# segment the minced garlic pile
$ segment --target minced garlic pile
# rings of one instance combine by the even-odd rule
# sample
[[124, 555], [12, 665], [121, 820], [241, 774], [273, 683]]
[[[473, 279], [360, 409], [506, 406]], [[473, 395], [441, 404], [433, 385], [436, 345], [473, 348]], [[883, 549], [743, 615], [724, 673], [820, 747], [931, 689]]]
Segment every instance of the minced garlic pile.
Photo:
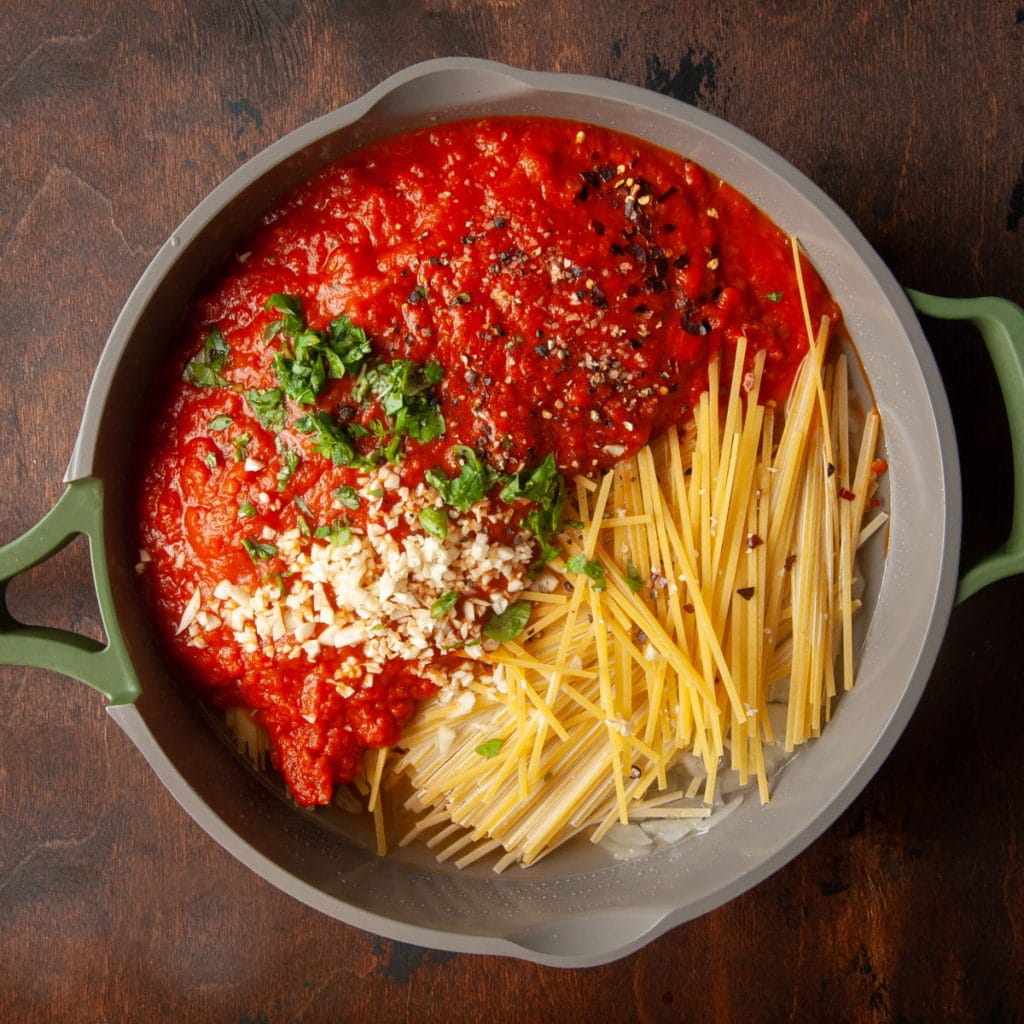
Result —
[[[340, 538], [319, 538], [295, 527], [279, 533], [265, 528], [262, 537], [285, 563], [285, 568], [250, 590], [224, 578], [208, 593], [197, 585], [182, 614], [176, 633], [186, 633], [188, 645], [204, 649], [215, 632], [227, 629], [242, 651], [281, 660], [304, 659], [316, 663], [328, 648], [357, 648], [334, 671], [334, 681], [342, 697], [352, 696], [354, 684], [367, 689], [388, 659], [412, 661], [416, 671], [442, 688], [441, 701], [449, 700], [476, 678], [503, 689], [503, 669], [477, 660], [499, 644], [481, 634], [482, 623], [493, 614], [501, 614], [528, 583], [527, 571], [536, 554], [527, 534], [517, 534], [515, 546], [492, 540], [507, 527], [511, 509], [503, 503], [485, 499], [461, 514], [450, 508], [443, 538], [423, 529], [420, 511], [444, 506], [433, 487], [400, 487], [397, 476], [387, 468], [364, 476], [356, 491], [368, 514], [364, 528], [353, 526]], [[457, 650], [464, 659], [461, 667], [437, 666], [437, 655]], [[395, 489], [397, 501], [388, 508], [384, 493]], [[138, 569], [143, 572], [151, 557], [141, 551]]]

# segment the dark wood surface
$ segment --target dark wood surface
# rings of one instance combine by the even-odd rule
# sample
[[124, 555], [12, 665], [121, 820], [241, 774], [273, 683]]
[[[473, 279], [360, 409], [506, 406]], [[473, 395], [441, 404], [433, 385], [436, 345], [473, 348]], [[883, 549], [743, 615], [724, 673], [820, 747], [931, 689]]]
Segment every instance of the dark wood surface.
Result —
[[[1024, 9], [1018, 0], [710, 3], [547, 0], [208, 0], [147, 3], [39, 0], [0, 12], [0, 479], [0, 536], [8, 540], [33, 524], [57, 499], [91, 375], [112, 322], [154, 251], [207, 191], [264, 145], [418, 59], [457, 54], [491, 57], [529, 68], [591, 73], [647, 86], [722, 116], [774, 147], [836, 198], [905, 284], [949, 295], [999, 294], [1024, 302]], [[753, 891], [613, 965], [573, 972], [397, 945], [320, 916], [268, 886], [222, 851], [179, 809], [89, 689], [41, 670], [0, 669], [0, 1019], [7, 1021], [143, 1020], [260, 1022], [313, 1021], [1014, 1021], [1024, 1016], [1024, 582], [998, 583], [955, 611], [929, 689], [896, 751], [846, 814], [811, 848]], [[998, 542], [1007, 524], [1010, 472], [1004, 421], [981, 347], [968, 331], [929, 329], [959, 418], [968, 501], [964, 543], [972, 555]], [[11, 605], [25, 618], [100, 635], [81, 542], [12, 586]]]

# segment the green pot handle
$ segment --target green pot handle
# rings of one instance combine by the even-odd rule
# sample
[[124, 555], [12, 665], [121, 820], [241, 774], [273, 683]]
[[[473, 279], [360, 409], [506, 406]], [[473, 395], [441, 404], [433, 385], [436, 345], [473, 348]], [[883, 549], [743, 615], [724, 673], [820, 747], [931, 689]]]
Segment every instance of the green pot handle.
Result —
[[940, 319], [969, 321], [978, 329], [988, 349], [1002, 392], [1009, 423], [1014, 471], [1014, 491], [1012, 525], [1008, 538], [1002, 546], [963, 573], [958, 585], [957, 601], [961, 602], [989, 584], [1001, 579], [1024, 572], [1024, 310], [1008, 300], [992, 297], [961, 299], [937, 297], [908, 289], [907, 293], [917, 312]]
[[[20, 537], [0, 548], [0, 663], [48, 669], [78, 679], [104, 694], [112, 704], [132, 703], [140, 694], [140, 685], [119, 628], [107, 570], [102, 511], [104, 486], [98, 478], [86, 478], [70, 483], [54, 507], [41, 521]], [[28, 626], [15, 619], [7, 608], [7, 587], [14, 578], [56, 554], [82, 533], [88, 536], [96, 596], [107, 641], [106, 645], [91, 638], [56, 628]]]

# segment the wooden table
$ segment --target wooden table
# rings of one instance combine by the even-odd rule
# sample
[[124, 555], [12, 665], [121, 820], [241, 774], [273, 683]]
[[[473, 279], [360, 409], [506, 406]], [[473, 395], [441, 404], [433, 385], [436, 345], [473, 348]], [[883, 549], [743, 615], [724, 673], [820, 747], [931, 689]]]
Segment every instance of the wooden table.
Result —
[[[647, 86], [722, 116], [767, 142], [835, 197], [905, 284], [950, 295], [998, 294], [1024, 301], [1024, 9], [1019, 2], [695, 3], [546, 0], [328, 0], [151, 4], [80, 2], [8, 6], [0, 17], [0, 346], [3, 357], [0, 535], [8, 539], [28, 529], [57, 499], [91, 375], [108, 331], [131, 287], [168, 233], [219, 180], [271, 141], [416, 60], [451, 54], [486, 56], [529, 68], [584, 72]], [[896, 751], [848, 812], [811, 848], [753, 891], [615, 964], [576, 973], [398, 945], [322, 917], [266, 885], [216, 845], [181, 811], [86, 687], [42, 671], [0, 670], [0, 1019], [14, 1021], [174, 1020], [259, 1022], [312, 1021], [1012, 1021], [1024, 1014], [1024, 673], [1020, 651], [1024, 580], [995, 584], [955, 612], [928, 691]], [[967, 331], [928, 328], [959, 417], [967, 492], [966, 548], [973, 555], [999, 542], [1007, 527], [1011, 475], [1005, 424], [980, 344]], [[12, 587], [11, 605], [25, 618], [100, 635], [84, 545], [80, 542]]]

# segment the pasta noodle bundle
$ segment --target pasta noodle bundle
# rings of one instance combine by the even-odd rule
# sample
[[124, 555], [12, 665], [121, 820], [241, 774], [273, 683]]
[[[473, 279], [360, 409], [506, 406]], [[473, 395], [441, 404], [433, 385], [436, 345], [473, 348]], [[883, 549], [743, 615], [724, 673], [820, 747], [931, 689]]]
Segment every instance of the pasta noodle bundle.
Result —
[[[548, 586], [521, 595], [535, 603], [525, 634], [484, 658], [505, 668], [505, 691], [473, 683], [474, 703], [427, 701], [406, 728], [399, 751], [368, 754], [368, 785], [381, 839], [380, 790], [403, 776], [413, 789], [405, 804], [420, 816], [402, 843], [424, 837], [440, 858], [463, 866], [500, 847], [497, 871], [515, 862], [528, 866], [585, 828], [596, 842], [617, 822], [708, 816], [722, 763], [756, 786], [763, 803], [770, 797], [764, 745], [780, 742], [787, 752], [821, 733], [839, 688], [853, 686], [853, 614], [857, 608], [854, 556], [861, 538], [884, 523], [883, 512], [862, 533], [862, 522], [876, 487], [879, 414], [871, 409], [856, 437], [850, 413], [846, 355], [828, 361], [829, 325], [825, 319], [800, 369], [785, 412], [758, 402], [765, 353], [745, 372], [743, 340], [734, 355], [726, 398], [720, 406], [720, 365], [712, 363], [709, 385], [683, 435], [674, 428], [594, 481], [577, 477], [564, 518], [577, 523], [558, 538], [561, 556], [548, 566]], [[671, 789], [667, 771], [689, 753], [700, 759], [705, 773], [702, 805], [677, 801], [687, 793]], [[785, 687], [786, 734], [775, 736], [767, 709], [773, 686]]]

